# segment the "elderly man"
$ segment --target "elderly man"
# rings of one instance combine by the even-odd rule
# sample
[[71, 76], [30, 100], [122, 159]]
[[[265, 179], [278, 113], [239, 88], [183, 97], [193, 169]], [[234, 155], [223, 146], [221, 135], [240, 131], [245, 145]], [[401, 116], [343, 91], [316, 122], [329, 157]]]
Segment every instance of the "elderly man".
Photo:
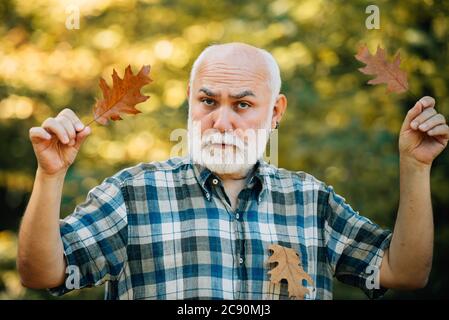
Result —
[[[449, 139], [449, 130], [444, 117], [435, 110], [435, 100], [430, 97], [422, 97], [407, 113], [400, 132], [400, 200], [394, 233], [384, 230], [354, 210], [329, 186], [305, 172], [294, 172], [278, 168], [263, 161], [262, 157], [270, 132], [277, 127], [286, 109], [288, 99], [280, 92], [281, 82], [278, 65], [267, 51], [239, 43], [209, 46], [194, 63], [188, 88], [190, 153], [188, 157], [168, 159], [164, 162], [143, 163], [120, 171], [89, 192], [86, 202], [80, 204], [70, 216], [59, 222], [61, 196], [65, 174], [90, 131], [71, 110], [65, 109], [55, 118], [49, 118], [41, 126], [29, 129], [38, 164], [33, 191], [21, 225], [19, 239], [18, 268], [24, 285], [33, 288], [49, 288], [53, 294], [62, 294], [74, 289], [106, 284], [105, 299], [288, 299], [287, 283], [270, 284], [268, 258], [270, 244], [277, 244], [291, 248], [299, 254], [302, 269], [314, 280], [303, 284], [308, 290], [307, 299], [332, 299], [332, 277], [336, 276], [341, 281], [361, 288], [372, 298], [381, 296], [388, 288], [421, 288], [426, 284], [431, 267], [433, 246], [433, 228], [429, 178], [432, 161], [443, 151]], [[256, 139], [249, 139], [254, 130], [265, 132]]]

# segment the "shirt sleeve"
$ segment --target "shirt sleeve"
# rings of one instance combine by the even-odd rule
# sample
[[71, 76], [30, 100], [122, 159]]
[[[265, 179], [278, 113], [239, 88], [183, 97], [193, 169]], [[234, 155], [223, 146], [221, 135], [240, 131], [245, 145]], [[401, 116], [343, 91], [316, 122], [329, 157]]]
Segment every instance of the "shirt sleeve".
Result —
[[127, 259], [126, 249], [127, 241], [127, 220], [125, 203], [119, 183], [116, 179], [111, 177], [104, 180], [102, 184], [90, 190], [84, 203], [77, 205], [73, 213], [64, 219], [60, 221], [60, 231], [64, 249], [64, 254], [67, 264], [65, 283], [58, 287], [49, 289], [52, 295], [59, 296], [76, 289], [101, 285], [106, 281], [117, 279], [121, 272]]
[[383, 229], [368, 219], [352, 209], [340, 195], [336, 194], [332, 186], [326, 186], [328, 199], [326, 204], [325, 225], [324, 229], [328, 260], [336, 278], [343, 283], [361, 288], [370, 299], [375, 299], [384, 295], [387, 289], [380, 286], [380, 267], [385, 250], [389, 247], [392, 235], [391, 231]]

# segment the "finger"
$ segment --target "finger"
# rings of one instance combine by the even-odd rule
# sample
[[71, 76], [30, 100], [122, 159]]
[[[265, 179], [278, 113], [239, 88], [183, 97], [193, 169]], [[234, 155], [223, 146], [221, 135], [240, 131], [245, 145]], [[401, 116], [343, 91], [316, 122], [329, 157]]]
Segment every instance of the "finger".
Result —
[[437, 114], [436, 110], [433, 108], [428, 108], [421, 112], [417, 117], [412, 120], [411, 125], [412, 129], [414, 129], [416, 130], [419, 126], [421, 124], [436, 114]]
[[407, 113], [402, 126], [401, 131], [405, 129], [407, 129], [412, 126], [411, 125], [412, 120], [416, 117], [422, 112], [422, 108], [423, 108], [422, 104], [419, 101], [415, 103], [415, 104]]
[[436, 126], [441, 124], [445, 124], [446, 122], [445, 117], [441, 114], [435, 114], [435, 115], [431, 117], [419, 125], [419, 130], [423, 132], [426, 132]]
[[445, 138], [449, 139], [449, 126], [446, 124], [441, 124], [437, 126], [428, 131], [427, 134], [430, 136], [441, 136]]
[[71, 109], [67, 108], [64, 108], [59, 114], [59, 115], [63, 115], [71, 120], [74, 125], [76, 131], [78, 132], [84, 129], [84, 125], [75, 113]]
[[70, 122], [73, 126], [75, 129], [75, 122], [73, 118], [67, 114], [61, 113], [56, 117], [57, 120], [62, 119], [64, 119]]
[[64, 127], [57, 121], [53, 118], [47, 118], [42, 125], [43, 128], [55, 134], [61, 143], [65, 144], [69, 143], [69, 139], [66, 131]]
[[58, 116], [57, 121], [63, 126], [66, 131], [70, 141], [69, 141], [68, 145], [72, 147], [75, 143], [76, 133], [75, 128], [71, 120], [64, 116]]
[[76, 141], [74, 147], [78, 149], [80, 148], [80, 147], [87, 137], [88, 136], [89, 136], [91, 132], [91, 128], [88, 126], [86, 126], [82, 131], [78, 133], [76, 137]]
[[[434, 107], [435, 105], [435, 99], [429, 96], [425, 96], [416, 102], [414, 109], [415, 112], [411, 115], [410, 116], [410, 122], [424, 110], [427, 108]], [[412, 122], [409, 126], [413, 128], [411, 129], [417, 129], [420, 123], [415, 123]]]
[[427, 96], [423, 96], [419, 101], [423, 106], [424, 109], [435, 106], [435, 99], [433, 97]]
[[29, 134], [30, 139], [33, 143], [36, 142], [40, 142], [40, 140], [50, 140], [51, 138], [51, 136], [44, 128], [40, 127], [32, 127], [31, 129], [30, 127]]

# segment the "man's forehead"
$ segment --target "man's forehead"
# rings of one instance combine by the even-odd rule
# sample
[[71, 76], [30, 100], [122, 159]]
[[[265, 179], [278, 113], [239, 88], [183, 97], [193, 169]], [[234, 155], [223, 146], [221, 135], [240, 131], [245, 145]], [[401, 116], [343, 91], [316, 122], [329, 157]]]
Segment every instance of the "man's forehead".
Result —
[[192, 89], [195, 94], [202, 94], [214, 97], [228, 96], [234, 98], [240, 98], [245, 96], [258, 98], [264, 96], [264, 93], [269, 91], [267, 87], [269, 86], [268, 81], [256, 81], [252, 80], [235, 82], [231, 81], [201, 81], [201, 79], [197, 79]]
[[245, 44], [225, 44], [212, 47], [209, 51], [205, 52], [197, 69], [198, 73], [209, 73], [220, 72], [226, 75], [233, 76], [231, 75], [238, 76], [255, 78], [261, 80], [265, 80], [270, 75], [269, 65], [267, 58], [259, 49]]
[[236, 95], [247, 89], [259, 94], [256, 96], [265, 96], [264, 92], [270, 91], [272, 80], [272, 72], [270, 63], [260, 49], [243, 44], [227, 44], [223, 45], [217, 45], [202, 53], [195, 67], [191, 76], [193, 89], [196, 94], [203, 87], [215, 92], [224, 91], [224, 95], [231, 94]]
[[203, 61], [201, 65], [198, 67], [196, 77], [207, 78], [215, 77], [248, 81], [266, 81], [269, 77], [269, 70], [266, 64], [252, 61], [242, 61], [235, 57], [235, 59], [222, 60], [212, 59]]
[[209, 89], [211, 91], [220, 93], [222, 91], [226, 91], [231, 94], [236, 94], [246, 90], [256, 91], [265, 90], [270, 78], [268, 74], [264, 70], [258, 69], [253, 69], [247, 66], [238, 66], [226, 64], [219, 62], [210, 62], [207, 61], [198, 68], [195, 79], [195, 86], [197, 91], [203, 88]]

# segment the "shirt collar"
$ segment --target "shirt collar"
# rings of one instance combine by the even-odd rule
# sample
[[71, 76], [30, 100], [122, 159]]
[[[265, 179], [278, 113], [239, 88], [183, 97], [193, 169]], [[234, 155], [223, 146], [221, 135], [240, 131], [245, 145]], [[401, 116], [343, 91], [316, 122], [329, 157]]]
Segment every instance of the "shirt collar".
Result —
[[[247, 184], [252, 188], [256, 188], [256, 192], [257, 202], [260, 203], [263, 199], [265, 192], [267, 188], [270, 184], [269, 175], [272, 168], [263, 159], [259, 159], [256, 163], [247, 179]], [[210, 180], [218, 177], [211, 171], [207, 168], [197, 163], [190, 159], [190, 163], [192, 167], [195, 177], [200, 185], [207, 200], [211, 202], [211, 197]]]

